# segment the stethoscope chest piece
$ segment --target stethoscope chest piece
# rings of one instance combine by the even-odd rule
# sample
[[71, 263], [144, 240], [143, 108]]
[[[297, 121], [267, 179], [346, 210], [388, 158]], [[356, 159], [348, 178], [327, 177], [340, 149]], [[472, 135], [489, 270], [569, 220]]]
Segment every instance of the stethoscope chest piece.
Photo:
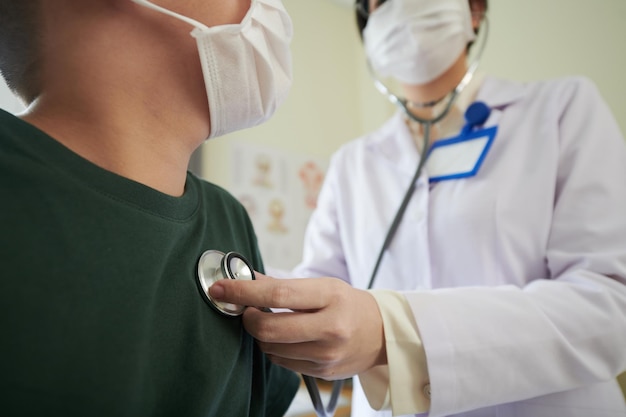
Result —
[[203, 297], [208, 304], [223, 314], [229, 316], [238, 316], [242, 314], [246, 307], [244, 306], [221, 302], [216, 300], [211, 297], [208, 290], [216, 281], [223, 279], [255, 280], [254, 269], [243, 256], [235, 252], [224, 253], [217, 250], [207, 250], [201, 256], [198, 262], [197, 277], [198, 286]]

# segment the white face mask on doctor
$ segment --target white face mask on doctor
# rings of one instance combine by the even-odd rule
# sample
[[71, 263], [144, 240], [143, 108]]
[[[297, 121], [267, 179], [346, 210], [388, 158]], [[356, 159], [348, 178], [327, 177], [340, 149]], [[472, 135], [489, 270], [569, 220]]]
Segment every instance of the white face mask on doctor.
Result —
[[471, 13], [468, 0], [389, 0], [370, 13], [363, 34], [366, 53], [373, 70], [383, 77], [392, 77], [401, 82], [414, 85], [422, 85], [434, 80], [451, 67], [475, 36], [472, 26]]
[[290, 44], [293, 33], [292, 22], [280, 0], [251, 0], [251, 6], [241, 23], [209, 27], [197, 21], [153, 4], [146, 0], [132, 0], [133, 2], [184, 21], [196, 28], [190, 34], [196, 38], [207, 92], [211, 123], [210, 138], [220, 136], [238, 130], [258, 125], [268, 120], [285, 99], [291, 86], [292, 78], [292, 66]]

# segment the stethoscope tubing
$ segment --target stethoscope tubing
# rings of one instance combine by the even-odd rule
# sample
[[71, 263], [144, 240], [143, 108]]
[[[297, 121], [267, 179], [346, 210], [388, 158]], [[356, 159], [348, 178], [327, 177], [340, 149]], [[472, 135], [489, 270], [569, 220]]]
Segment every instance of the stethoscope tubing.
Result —
[[368, 283], [367, 290], [372, 288], [378, 271], [386, 250], [390, 245], [400, 224], [409, 202], [416, 188], [416, 185], [427, 159], [428, 152], [427, 151], [428, 143], [430, 134], [431, 122], [427, 122], [423, 124], [424, 128], [424, 147], [417, 168], [405, 193], [402, 201], [389, 228], [377, 257], [377, 259]]
[[317, 383], [314, 377], [303, 375], [302, 376], [306, 387], [314, 407], [315, 412], [318, 417], [333, 417], [337, 407], [344, 381], [340, 380], [333, 381], [333, 385], [328, 405], [325, 406], [321, 397]]

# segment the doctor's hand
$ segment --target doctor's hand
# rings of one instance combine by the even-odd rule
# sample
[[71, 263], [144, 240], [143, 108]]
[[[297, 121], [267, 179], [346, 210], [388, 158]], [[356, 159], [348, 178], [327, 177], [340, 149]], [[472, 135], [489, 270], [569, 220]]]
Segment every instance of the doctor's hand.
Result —
[[[260, 347], [274, 363], [306, 375], [331, 380], [344, 379], [367, 370], [374, 366], [387, 363], [382, 319], [375, 298], [366, 291], [355, 289], [340, 279], [332, 278], [290, 279], [274, 279], [256, 272], [256, 281], [222, 280], [215, 282], [209, 290], [211, 297], [217, 300], [239, 305], [256, 306], [247, 308], [242, 316], [245, 329], [258, 341]], [[289, 309], [294, 311], [271, 313], [258, 308], [268, 308]]]

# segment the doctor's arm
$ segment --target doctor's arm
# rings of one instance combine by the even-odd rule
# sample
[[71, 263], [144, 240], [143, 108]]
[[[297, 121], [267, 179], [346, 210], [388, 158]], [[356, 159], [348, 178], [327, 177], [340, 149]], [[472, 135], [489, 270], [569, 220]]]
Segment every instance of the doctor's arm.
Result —
[[245, 327], [273, 362], [300, 373], [329, 380], [336, 380], [358, 375], [370, 405], [376, 409], [393, 409], [395, 414], [425, 412], [431, 406], [425, 353], [410, 309], [403, 295], [394, 291], [379, 290], [367, 291], [357, 289], [336, 278], [286, 279], [273, 279], [257, 273], [257, 281], [220, 280], [210, 288], [211, 296], [216, 299], [240, 305], [287, 309], [294, 311], [273, 314], [254, 308], [247, 308], [243, 317]]

